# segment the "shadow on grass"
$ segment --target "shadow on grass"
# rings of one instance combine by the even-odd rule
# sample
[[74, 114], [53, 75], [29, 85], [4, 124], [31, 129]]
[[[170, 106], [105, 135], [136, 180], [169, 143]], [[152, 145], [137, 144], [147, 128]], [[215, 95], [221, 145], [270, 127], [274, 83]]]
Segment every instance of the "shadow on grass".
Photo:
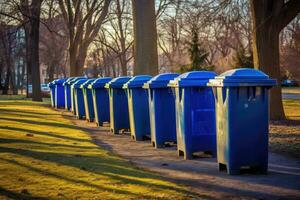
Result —
[[[13, 109], [15, 110], [10, 109], [0, 108], [0, 113], [14, 114], [14, 115], [18, 114], [21, 115], [25, 115], [25, 114], [35, 117], [33, 116], [36, 115], [45, 115], [50, 116], [48, 115], [55, 116], [60, 116], [60, 113], [49, 113], [45, 114], [44, 112], [36, 112], [27, 110], [23, 110]], [[39, 116], [35, 116], [36, 117], [41, 117]]]
[[31, 194], [27, 194], [19, 193], [8, 190], [1, 187], [0, 188], [0, 197], [1, 195], [11, 199], [26, 200], [30, 200], [34, 199], [37, 200], [46, 200], [49, 198], [42, 197], [32, 196]]
[[44, 126], [51, 126], [55, 127], [66, 128], [78, 130], [78, 126], [77, 128], [76, 126], [62, 123], [50, 122], [46, 122], [36, 121], [24, 119], [14, 119], [10, 118], [0, 117], [0, 120], [4, 120], [14, 122], [18, 122], [25, 123], [29, 124], [29, 126], [32, 124]]
[[0, 130], [8, 130], [13, 131], [24, 132], [24, 134], [30, 133], [45, 136], [52, 137], [62, 139], [81, 142], [90, 142], [90, 140], [86, 139], [76, 138], [62, 135], [53, 133], [54, 132], [46, 132], [33, 130], [20, 128], [15, 127], [1, 126], [0, 125]]
[[65, 144], [53, 143], [47, 143], [39, 142], [28, 140], [16, 139], [12, 139], [0, 138], [0, 144], [9, 144], [20, 143], [27, 144], [42, 145], [50, 147], [63, 147], [70, 148], [87, 149], [94, 149], [94, 150], [98, 149], [97, 147], [89, 146], [70, 145]]
[[[187, 191], [176, 187], [165, 185], [158, 183], [151, 183], [141, 180], [145, 178], [156, 179], [160, 180], [161, 177], [152, 173], [143, 171], [138, 169], [131, 166], [124, 161], [114, 157], [83, 156], [69, 155], [57, 153], [43, 152], [38, 152], [29, 150], [12, 148], [0, 147], [0, 152], [16, 154], [22, 156], [30, 157], [36, 159], [44, 161], [56, 163], [62, 165], [78, 168], [78, 169], [97, 174], [105, 177], [109, 180], [114, 180], [120, 184], [131, 184], [140, 185], [144, 187], [152, 187], [158, 189], [165, 189], [185, 193], [189, 192]], [[15, 160], [11, 160], [3, 158], [0, 158], [1, 160], [22, 166], [39, 173], [48, 176], [50, 176], [71, 182], [77, 184], [81, 184], [101, 190], [106, 191], [112, 192], [116, 192], [121, 194], [125, 194], [138, 195], [127, 191], [116, 189], [112, 189], [108, 187], [102, 186], [97, 185], [86, 181], [81, 180], [63, 176], [59, 174], [54, 173], [39, 169], [31, 165], [24, 164], [19, 162]], [[149, 198], [152, 196], [138, 194], [139, 197], [144, 198]]]

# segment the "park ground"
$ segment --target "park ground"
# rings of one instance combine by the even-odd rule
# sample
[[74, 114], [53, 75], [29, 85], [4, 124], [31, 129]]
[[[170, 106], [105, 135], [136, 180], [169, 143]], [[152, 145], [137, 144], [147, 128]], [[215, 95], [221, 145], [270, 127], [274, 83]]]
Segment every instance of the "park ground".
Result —
[[300, 100], [285, 100], [284, 105], [288, 120], [270, 123], [270, 173], [266, 175], [251, 175], [231, 176], [217, 171], [216, 159], [202, 158], [190, 161], [184, 161], [177, 158], [175, 150], [171, 148], [156, 150], [152, 148], [148, 141], [142, 142], [131, 141], [129, 135], [122, 135], [114, 136], [110, 135], [107, 127], [99, 128], [93, 124], [77, 120], [69, 113], [61, 110], [55, 110], [49, 107], [49, 102], [40, 103], [32, 102], [21, 96], [16, 97], [0, 96], [0, 199], [76, 199], [80, 198], [89, 199], [222, 199], [226, 198], [259, 199], [277, 199], [286, 198], [295, 199], [299, 198], [300, 180]]

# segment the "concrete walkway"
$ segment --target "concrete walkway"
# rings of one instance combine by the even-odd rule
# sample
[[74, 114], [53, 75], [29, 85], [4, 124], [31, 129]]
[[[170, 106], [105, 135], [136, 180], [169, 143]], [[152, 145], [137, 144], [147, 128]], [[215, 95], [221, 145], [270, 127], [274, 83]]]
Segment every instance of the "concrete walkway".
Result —
[[236, 176], [230, 176], [223, 172], [219, 172], [216, 159], [210, 158], [201, 158], [187, 161], [178, 158], [175, 147], [166, 148], [157, 150], [150, 145], [150, 141], [136, 142], [132, 140], [129, 135], [112, 135], [109, 131], [109, 127], [96, 127], [94, 123], [89, 123], [83, 120], [76, 120], [67, 111], [62, 113], [69, 118], [73, 119], [74, 124], [83, 129], [91, 133], [91, 136], [98, 145], [127, 159], [139, 167], [156, 172], [170, 180], [187, 185], [194, 192], [198, 193], [200, 198], [207, 199], [300, 199], [300, 161], [289, 158], [276, 154], [270, 153], [269, 160], [269, 175], [259, 175], [247, 174]]

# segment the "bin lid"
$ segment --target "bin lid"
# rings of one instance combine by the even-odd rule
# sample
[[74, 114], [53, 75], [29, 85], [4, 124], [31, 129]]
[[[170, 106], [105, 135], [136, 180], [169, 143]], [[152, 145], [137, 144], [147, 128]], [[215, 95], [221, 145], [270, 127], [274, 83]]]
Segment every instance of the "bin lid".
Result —
[[160, 74], [152, 78], [151, 80], [144, 84], [143, 88], [161, 88], [168, 87], [168, 85], [169, 81], [174, 79], [175, 78], [179, 76], [179, 74], [177, 73], [162, 73], [164, 74]]
[[55, 80], [55, 84], [58, 85], [63, 85], [63, 83], [68, 79], [66, 78], [63, 78]]
[[272, 86], [276, 85], [276, 80], [274, 79], [269, 78], [269, 76], [259, 70], [248, 68], [239, 68], [241, 69], [236, 69], [227, 71], [209, 81], [208, 86], [216, 86], [214, 87], [220, 86], [218, 87], [227, 86], [238, 87], [238, 86], [242, 87], [243, 86]]
[[85, 82], [80, 85], [80, 88], [87, 88], [90, 84], [96, 80], [96, 78], [92, 78], [85, 81]]
[[101, 77], [103, 78], [98, 78], [88, 86], [89, 89], [102, 88], [104, 88], [105, 84], [112, 80], [112, 78], [110, 77]]
[[67, 79], [63, 84], [64, 86], [68, 84], [69, 82], [75, 78], [76, 77], [71, 77], [67, 78]]
[[218, 75], [214, 72], [210, 71], [190, 71], [192, 72], [187, 72], [170, 81], [168, 85], [168, 86], [173, 87], [183, 87], [200, 86], [206, 86], [209, 81], [209, 79], [215, 78], [216, 75]]
[[121, 76], [123, 77], [118, 77], [111, 80], [110, 82], [106, 83], [105, 88], [121, 88], [124, 86], [122, 85], [126, 83], [132, 78], [129, 76]]
[[54, 81], [53, 81], [49, 83], [48, 82], [48, 86], [49, 88], [53, 88], [55, 85]]
[[152, 77], [149, 75], [139, 75], [137, 76], [136, 76], [132, 78], [126, 83], [123, 85], [123, 89], [132, 88], [140, 88], [138, 87], [142, 88], [144, 84], [145, 83], [151, 79]]
[[81, 84], [82, 84], [88, 80], [86, 79], [80, 79], [78, 80], [74, 83], [71, 85], [75, 88], [80, 88]]
[[74, 84], [76, 81], [81, 80], [85, 80], [88, 78], [84, 77], [74, 77], [70, 79], [65, 82], [65, 86], [66, 84], [70, 85]]

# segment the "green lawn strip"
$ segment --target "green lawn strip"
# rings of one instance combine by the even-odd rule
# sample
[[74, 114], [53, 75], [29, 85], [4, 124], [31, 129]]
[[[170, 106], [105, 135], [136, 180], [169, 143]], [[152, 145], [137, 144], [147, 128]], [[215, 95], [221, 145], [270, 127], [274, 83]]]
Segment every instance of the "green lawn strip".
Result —
[[300, 100], [283, 100], [285, 112], [287, 119], [287, 120], [282, 121], [272, 122], [270, 126], [270, 147], [271, 151], [284, 154], [290, 156], [297, 158], [300, 158]]
[[57, 112], [48, 107], [43, 103], [32, 102], [27, 100], [0, 100], [0, 197], [16, 199], [30, 199], [34, 198], [41, 199], [74, 199], [78, 198], [91, 199], [187, 199], [196, 197], [189, 195], [187, 188], [164, 179], [158, 175], [135, 167], [127, 161], [100, 148], [92, 142], [87, 133], [74, 126], [69, 120], [64, 118]]
[[283, 87], [282, 89], [282, 93], [295, 94], [300, 94], [300, 87]]

